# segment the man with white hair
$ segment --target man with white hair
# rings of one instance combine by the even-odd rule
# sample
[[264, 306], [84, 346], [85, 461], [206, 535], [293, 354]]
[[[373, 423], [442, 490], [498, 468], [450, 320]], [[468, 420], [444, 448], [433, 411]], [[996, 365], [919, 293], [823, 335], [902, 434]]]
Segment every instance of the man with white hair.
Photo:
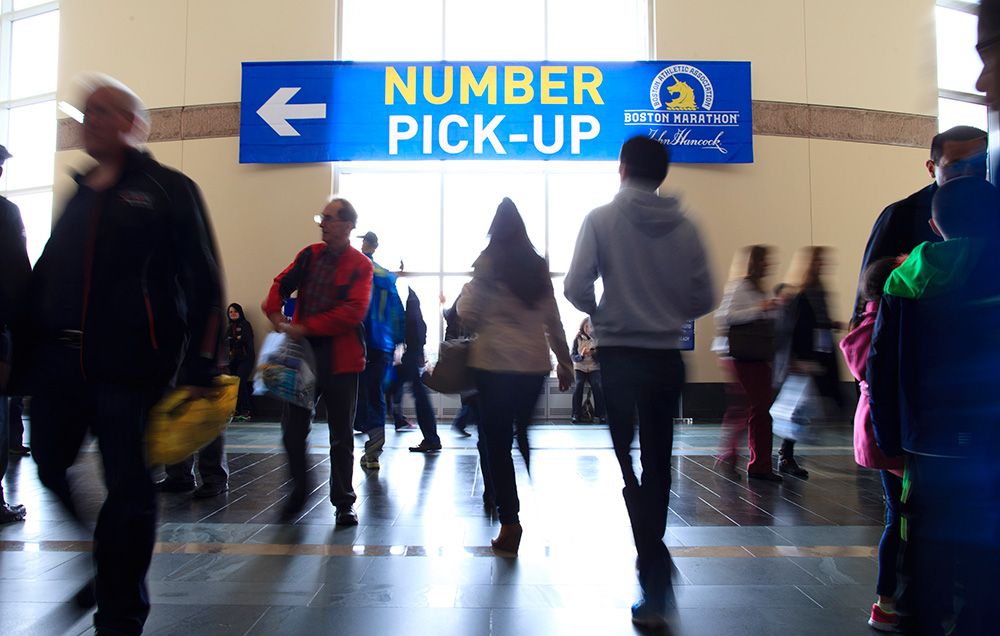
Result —
[[100, 80], [89, 92], [84, 108], [83, 145], [97, 165], [76, 179], [78, 189], [66, 205], [33, 272], [26, 301], [27, 323], [26, 386], [32, 394], [32, 443], [41, 481], [79, 521], [67, 474], [88, 431], [97, 436], [107, 492], [94, 532], [95, 580], [76, 597], [81, 604], [96, 602], [95, 627], [98, 634], [140, 634], [150, 608], [146, 579], [155, 541], [156, 493], [146, 458], [145, 435], [149, 410], [174, 382], [188, 386], [192, 395], [201, 396], [212, 386], [222, 323], [222, 288], [214, 244], [200, 191], [191, 179], [162, 165], [138, 147], [149, 132], [149, 120], [140, 100], [129, 89], [111, 80]]

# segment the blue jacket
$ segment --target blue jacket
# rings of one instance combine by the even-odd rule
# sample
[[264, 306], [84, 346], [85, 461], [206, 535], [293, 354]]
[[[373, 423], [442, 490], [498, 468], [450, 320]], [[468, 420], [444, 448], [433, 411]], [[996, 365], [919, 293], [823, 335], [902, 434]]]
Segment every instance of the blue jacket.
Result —
[[908, 260], [889, 277], [877, 317], [867, 369], [873, 427], [878, 446], [889, 456], [904, 453], [945, 457], [995, 456], [1000, 449], [1000, 305], [1000, 244], [974, 244], [961, 240], [917, 246]]
[[404, 309], [396, 288], [396, 276], [373, 261], [374, 270], [373, 274], [372, 297], [364, 324], [368, 349], [391, 353], [397, 344], [403, 342], [405, 325]]

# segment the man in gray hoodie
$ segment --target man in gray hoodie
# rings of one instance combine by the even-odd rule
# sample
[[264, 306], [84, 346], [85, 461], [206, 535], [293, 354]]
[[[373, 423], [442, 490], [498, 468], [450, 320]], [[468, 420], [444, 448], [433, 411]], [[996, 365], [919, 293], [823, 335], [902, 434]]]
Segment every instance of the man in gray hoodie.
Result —
[[[594, 210], [583, 220], [571, 266], [565, 278], [565, 296], [580, 310], [591, 315], [595, 336], [601, 344], [598, 356], [602, 368], [607, 415], [613, 446], [626, 483], [623, 491], [638, 555], [638, 574], [643, 596], [632, 608], [633, 623], [650, 627], [664, 625], [673, 605], [671, 558], [662, 538], [665, 533], [669, 499], [673, 422], [684, 381], [684, 364], [679, 351], [682, 324], [710, 312], [715, 305], [714, 287], [703, 244], [695, 225], [684, 215], [679, 199], [672, 196], [661, 197], [656, 192], [668, 172], [669, 156], [666, 146], [645, 137], [634, 137], [624, 143], [620, 156], [621, 189], [612, 202]], [[636, 476], [630, 451], [638, 415], [642, 478]], [[595, 298], [594, 281], [603, 278], [604, 292], [599, 303]]]

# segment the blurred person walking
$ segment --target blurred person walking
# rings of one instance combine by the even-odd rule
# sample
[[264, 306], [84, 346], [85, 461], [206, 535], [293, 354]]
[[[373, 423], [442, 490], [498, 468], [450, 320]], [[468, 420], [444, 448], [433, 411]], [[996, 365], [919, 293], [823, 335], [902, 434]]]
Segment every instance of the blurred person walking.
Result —
[[426, 344], [427, 328], [423, 317], [419, 298], [411, 287], [408, 292], [405, 309], [405, 348], [396, 371], [397, 390], [401, 393], [404, 387], [408, 385], [414, 400], [417, 420], [423, 439], [415, 446], [408, 447], [410, 452], [430, 453], [440, 451], [442, 447], [437, 430], [437, 422], [427, 389], [421, 379], [421, 374], [426, 362], [424, 350]]
[[396, 345], [403, 341], [405, 325], [404, 309], [396, 288], [396, 276], [374, 261], [373, 255], [379, 244], [375, 233], [368, 232], [358, 238], [363, 238], [361, 252], [371, 260], [373, 267], [372, 297], [363, 323], [366, 341], [366, 366], [359, 379], [358, 401], [353, 428], [369, 435], [360, 462], [361, 469], [378, 471], [385, 440], [386, 405], [384, 383], [387, 371], [392, 362]]
[[763, 283], [771, 268], [771, 249], [763, 244], [742, 248], [734, 257], [721, 303], [714, 315], [719, 334], [713, 343], [712, 350], [719, 353], [721, 365], [729, 377], [726, 387], [730, 402], [723, 419], [722, 434], [716, 467], [725, 469], [728, 477], [740, 478], [735, 466], [738, 460], [737, 443], [740, 436], [746, 433], [749, 453], [748, 478], [779, 482], [783, 479], [772, 470], [772, 422], [769, 410], [774, 397], [772, 367], [774, 352], [774, 326], [778, 301], [768, 296]]
[[28, 384], [32, 397], [32, 448], [42, 484], [54, 493], [76, 521], [81, 519], [67, 475], [88, 432], [96, 435], [107, 493], [94, 530], [95, 582], [81, 590], [77, 601], [87, 604], [96, 596], [94, 623], [98, 634], [140, 634], [150, 609], [146, 577], [154, 548], [157, 511], [156, 493], [146, 458], [145, 435], [149, 411], [178, 376], [192, 395], [203, 396], [213, 385], [222, 330], [222, 286], [215, 246], [201, 193], [190, 178], [160, 164], [140, 148], [149, 133], [149, 115], [141, 101], [130, 89], [108, 77], [95, 80], [84, 103], [83, 145], [97, 165], [76, 179], [77, 188], [55, 225], [33, 273], [27, 298]]
[[[833, 331], [842, 328], [841, 323], [831, 320], [829, 311], [827, 293], [822, 277], [825, 272], [827, 247], [819, 246], [805, 246], [796, 251], [787, 273], [782, 294], [787, 300], [782, 309], [777, 326], [777, 341], [774, 368], [775, 385], [783, 388], [790, 377], [807, 380], [801, 384], [815, 387], [815, 395], [809, 395], [810, 411], [829, 415], [834, 407], [843, 408], [844, 398], [840, 391], [838, 366]], [[808, 478], [808, 472], [798, 464], [794, 454], [796, 438], [786, 434], [778, 451], [778, 471], [804, 479]], [[806, 431], [811, 437], [816, 431]]]
[[[565, 296], [579, 309], [591, 317], [600, 348], [599, 353], [609, 430], [625, 484], [623, 491], [638, 556], [638, 575], [643, 597], [632, 607], [632, 622], [642, 626], [663, 626], [675, 608], [672, 581], [673, 563], [664, 542], [671, 484], [670, 465], [673, 437], [673, 420], [686, 376], [679, 348], [683, 323], [708, 313], [714, 305], [713, 284], [704, 247], [695, 224], [686, 216], [678, 196], [658, 196], [657, 191], [668, 174], [669, 149], [654, 140], [639, 135], [626, 141], [621, 148], [619, 171], [622, 187], [612, 202], [590, 212], [583, 221], [565, 283]], [[638, 421], [642, 476], [637, 476], [630, 451]], [[599, 304], [595, 297], [594, 281], [601, 276], [605, 288]]]
[[[23, 505], [6, 503], [3, 492], [3, 481], [8, 465], [8, 450], [14, 451], [8, 426], [11, 426], [12, 411], [7, 393], [12, 361], [12, 340], [11, 327], [26, 298], [25, 293], [31, 270], [26, 248], [25, 230], [19, 208], [4, 197], [0, 196], [0, 525], [23, 520], [27, 511]], [[4, 146], [0, 145], [0, 175], [2, 175], [4, 162], [12, 156]], [[23, 448], [23, 444], [18, 434], [16, 443]]]
[[499, 534], [491, 543], [497, 553], [517, 553], [522, 535], [522, 527], [519, 520], [519, 504], [512, 455], [515, 421], [526, 433], [536, 403], [551, 370], [549, 349], [556, 355], [556, 369], [560, 390], [566, 391], [572, 384], [572, 364], [552, 286], [547, 262], [534, 249], [518, 209], [508, 197], [499, 206], [489, 229], [489, 243], [475, 262], [472, 281], [465, 285], [456, 304], [463, 327], [476, 333], [467, 362], [475, 371], [475, 382], [480, 402], [479, 434], [486, 448], [484, 472], [490, 472], [501, 526]]
[[[362, 324], [371, 300], [373, 269], [372, 261], [350, 245], [350, 235], [357, 223], [358, 213], [347, 199], [333, 198], [315, 218], [321, 232], [322, 242], [310, 245], [300, 251], [292, 262], [275, 279], [261, 307], [276, 330], [294, 339], [305, 339], [311, 345], [316, 361], [316, 398], [325, 400], [330, 442], [330, 472], [329, 495], [336, 512], [336, 524], [342, 526], [358, 525], [358, 518], [353, 506], [357, 499], [352, 483], [354, 462], [353, 433], [359, 376], [365, 366], [365, 344]], [[311, 487], [307, 466], [307, 443], [313, 409], [284, 402], [281, 417], [282, 438], [294, 487], [281, 510], [282, 521], [293, 521], [304, 507]], [[283, 301], [297, 291], [294, 313], [290, 321], [282, 315]]]

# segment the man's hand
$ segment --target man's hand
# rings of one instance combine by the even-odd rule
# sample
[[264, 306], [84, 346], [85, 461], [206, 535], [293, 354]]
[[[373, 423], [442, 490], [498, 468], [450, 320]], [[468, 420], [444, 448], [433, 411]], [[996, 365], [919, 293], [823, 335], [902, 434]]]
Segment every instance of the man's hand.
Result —
[[286, 334], [295, 341], [300, 340], [305, 337], [306, 333], [305, 329], [300, 325], [285, 322], [278, 325], [278, 331]]
[[562, 365], [558, 365], [556, 370], [559, 384], [559, 390], [565, 392], [572, 386], [574, 379], [574, 373], [571, 369]]

